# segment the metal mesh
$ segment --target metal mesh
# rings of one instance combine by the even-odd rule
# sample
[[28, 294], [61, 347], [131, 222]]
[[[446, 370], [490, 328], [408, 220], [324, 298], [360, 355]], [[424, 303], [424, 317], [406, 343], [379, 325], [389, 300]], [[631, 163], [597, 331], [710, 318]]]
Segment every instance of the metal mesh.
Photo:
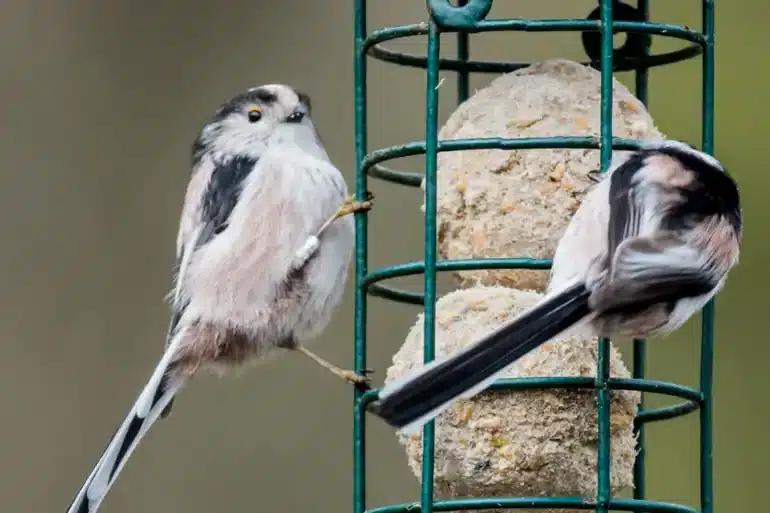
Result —
[[[356, 192], [359, 199], [365, 198], [368, 176], [407, 186], [418, 187], [424, 175], [391, 169], [381, 165], [388, 160], [425, 153], [425, 227], [424, 260], [369, 271], [367, 263], [368, 234], [366, 213], [356, 215], [355, 369], [362, 372], [366, 367], [367, 296], [424, 306], [424, 361], [434, 359], [436, 274], [441, 271], [504, 268], [549, 269], [551, 261], [520, 258], [438, 261], [436, 244], [437, 152], [478, 149], [600, 148], [603, 172], [609, 164], [612, 149], [634, 149], [636, 142], [613, 137], [611, 121], [612, 107], [612, 71], [635, 70], [637, 97], [646, 104], [649, 68], [702, 56], [702, 150], [713, 152], [714, 52], [714, 1], [702, 0], [702, 32], [680, 26], [649, 22], [648, 0], [639, 0], [636, 7], [614, 0], [599, 0], [599, 6], [585, 19], [528, 20], [524, 19], [486, 19], [494, 0], [458, 0], [454, 6], [449, 0], [425, 0], [432, 17], [428, 23], [378, 29], [369, 34], [366, 24], [366, 0], [355, 0], [355, 100]], [[634, 340], [632, 379], [609, 378], [609, 340], [600, 339], [596, 378], [571, 377], [502, 379], [493, 388], [521, 389], [548, 388], [595, 389], [598, 400], [598, 490], [594, 501], [576, 497], [502, 497], [433, 501], [434, 422], [425, 426], [420, 502], [371, 508], [366, 508], [366, 469], [365, 406], [377, 396], [377, 390], [354, 393], [354, 513], [398, 513], [419, 510], [423, 512], [501, 508], [560, 508], [591, 510], [601, 513], [613, 511], [713, 513], [712, 414], [712, 369], [714, 338], [714, 305], [712, 300], [702, 311], [700, 385], [698, 390], [676, 384], [645, 379], [645, 340]], [[469, 61], [469, 34], [489, 31], [582, 31], [583, 45], [590, 60], [584, 63], [601, 70], [601, 137], [572, 137], [513, 139], [473, 139], [438, 141], [438, 70], [456, 71], [460, 103], [469, 97], [469, 73], [502, 73], [525, 67], [530, 63]], [[426, 140], [368, 152], [367, 138], [367, 61], [369, 57], [399, 65], [426, 69]], [[645, 498], [645, 424], [685, 415], [700, 410], [700, 510]], [[610, 488], [610, 398], [613, 390], [641, 390], [642, 402], [635, 426], [638, 438], [638, 454], [634, 468], [634, 499], [612, 498]], [[426, 57], [399, 53], [381, 46], [385, 42], [427, 33]], [[397, 289], [380, 283], [393, 277], [424, 274], [424, 289], [422, 294]], [[688, 41], [681, 50], [651, 56], [649, 52], [652, 34]], [[644, 409], [645, 391], [683, 399], [679, 404], [655, 409]], [[457, 33], [457, 58], [440, 57], [440, 33]], [[613, 32], [628, 33], [627, 42], [620, 49], [613, 49]]]

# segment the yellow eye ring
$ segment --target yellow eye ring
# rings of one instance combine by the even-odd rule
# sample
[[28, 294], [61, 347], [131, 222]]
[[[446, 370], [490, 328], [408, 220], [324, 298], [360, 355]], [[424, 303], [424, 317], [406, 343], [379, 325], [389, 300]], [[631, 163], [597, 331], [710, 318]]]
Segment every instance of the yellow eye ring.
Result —
[[248, 118], [251, 123], [254, 123], [259, 121], [262, 117], [262, 113], [261, 109], [254, 107], [253, 107], [248, 110]]

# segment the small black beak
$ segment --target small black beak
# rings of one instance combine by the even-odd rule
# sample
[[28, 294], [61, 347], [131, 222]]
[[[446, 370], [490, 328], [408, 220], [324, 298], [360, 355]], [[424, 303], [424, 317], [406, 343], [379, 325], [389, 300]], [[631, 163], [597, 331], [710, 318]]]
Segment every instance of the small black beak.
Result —
[[304, 118], [306, 113], [302, 110], [296, 110], [291, 114], [287, 117], [285, 121], [288, 123], [297, 123], [301, 122]]

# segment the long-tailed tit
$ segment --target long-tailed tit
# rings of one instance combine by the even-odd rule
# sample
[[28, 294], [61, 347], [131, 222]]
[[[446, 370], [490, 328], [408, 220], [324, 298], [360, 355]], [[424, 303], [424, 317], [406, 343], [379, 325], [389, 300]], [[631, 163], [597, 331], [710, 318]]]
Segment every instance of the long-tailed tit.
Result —
[[548, 290], [542, 302], [464, 350], [444, 360], [432, 362], [413, 375], [385, 386], [369, 409], [403, 433], [414, 433], [458, 399], [471, 397], [488, 387], [508, 366], [532, 350], [575, 325], [587, 325], [597, 337], [622, 335], [642, 338], [669, 333], [679, 328], [723, 287], [729, 270], [738, 262], [742, 225], [738, 188], [717, 159], [677, 141], [645, 142], [637, 152], [616, 152], [606, 175], [588, 194], [568, 226], [555, 252]]
[[343, 175], [331, 164], [310, 117], [310, 98], [287, 85], [271, 84], [248, 90], [221, 105], [194, 142], [192, 175], [186, 192], [177, 240], [177, 263], [170, 324], [165, 351], [148, 382], [69, 508], [68, 513], [95, 513], [134, 448], [156, 420], [168, 414], [174, 397], [196, 371], [206, 369], [223, 371], [279, 348], [299, 351], [337, 375], [356, 384], [367, 383], [367, 378], [329, 364], [302, 345], [323, 330], [342, 295], [354, 242], [353, 212], [371, 209], [371, 196], [361, 203], [349, 197]]

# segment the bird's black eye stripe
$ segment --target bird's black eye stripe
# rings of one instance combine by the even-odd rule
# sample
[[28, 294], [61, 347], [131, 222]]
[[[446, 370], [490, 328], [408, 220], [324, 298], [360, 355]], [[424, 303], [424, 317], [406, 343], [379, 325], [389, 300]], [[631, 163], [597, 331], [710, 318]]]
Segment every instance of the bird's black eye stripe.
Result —
[[296, 111], [289, 115], [286, 119], [287, 122], [294, 123], [300, 122], [304, 117], [305, 116], [304, 112], [300, 111]]

